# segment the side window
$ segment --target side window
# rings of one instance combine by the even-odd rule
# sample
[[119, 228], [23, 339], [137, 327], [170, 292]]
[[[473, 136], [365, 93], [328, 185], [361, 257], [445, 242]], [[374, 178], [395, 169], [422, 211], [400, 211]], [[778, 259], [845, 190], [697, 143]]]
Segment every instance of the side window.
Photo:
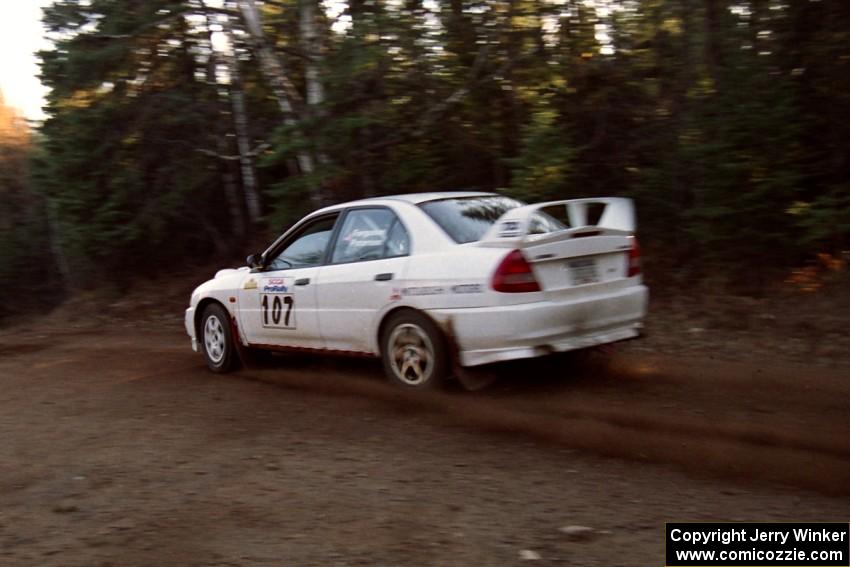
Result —
[[320, 219], [304, 227], [275, 258], [268, 266], [268, 270], [283, 270], [291, 268], [296, 268], [317, 266], [321, 263], [330, 239], [337, 216]]
[[403, 225], [396, 218], [389, 232], [385, 248], [385, 258], [398, 257], [408, 255], [410, 246], [408, 234]]
[[409, 254], [409, 240], [406, 232], [394, 213], [388, 209], [382, 208], [373, 209], [357, 209], [349, 212], [346, 216], [336, 241], [332, 256], [332, 263], [341, 263], [372, 260], [390, 257], [403, 256]]

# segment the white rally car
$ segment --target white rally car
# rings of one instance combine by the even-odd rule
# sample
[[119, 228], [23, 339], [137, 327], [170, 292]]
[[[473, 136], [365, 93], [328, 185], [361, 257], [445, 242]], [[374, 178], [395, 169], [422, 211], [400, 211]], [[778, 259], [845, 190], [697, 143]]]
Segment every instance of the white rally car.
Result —
[[493, 193], [456, 192], [400, 195], [361, 200], [323, 208], [302, 219], [262, 253], [248, 257], [249, 267], [222, 270], [194, 291], [184, 321], [194, 350], [202, 352], [212, 372], [232, 371], [250, 351], [309, 350], [381, 357], [389, 379], [408, 387], [434, 387], [451, 375], [453, 369], [601, 345], [639, 336], [647, 310], [648, 290], [642, 283], [632, 201], [623, 198], [581, 199], [530, 205]]

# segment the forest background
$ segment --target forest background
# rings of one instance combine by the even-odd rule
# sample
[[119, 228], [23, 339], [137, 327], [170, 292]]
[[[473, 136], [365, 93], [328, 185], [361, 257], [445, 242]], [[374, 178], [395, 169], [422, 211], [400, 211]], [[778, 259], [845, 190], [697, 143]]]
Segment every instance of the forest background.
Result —
[[28, 123], [0, 100], [0, 317], [50, 307], [85, 289], [120, 288], [182, 268], [245, 257], [317, 206], [368, 196], [451, 189], [494, 190], [529, 201], [615, 195], [636, 199], [647, 277], [655, 291], [708, 290], [757, 297], [784, 285], [812, 293], [836, 278], [845, 281], [850, 241], [850, 3], [842, 0], [111, 0], [60, 0], [45, 8], [43, 23], [52, 48], [40, 53], [42, 81], [49, 89], [43, 122]]

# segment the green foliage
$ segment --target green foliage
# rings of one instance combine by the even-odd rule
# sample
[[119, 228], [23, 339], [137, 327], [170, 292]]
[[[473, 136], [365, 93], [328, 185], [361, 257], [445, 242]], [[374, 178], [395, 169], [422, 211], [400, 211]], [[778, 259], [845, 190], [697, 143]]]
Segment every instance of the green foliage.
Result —
[[[15, 111], [6, 105], [0, 92], [0, 200], [4, 204], [0, 209], [0, 293], [0, 318], [37, 306], [42, 308], [50, 306], [62, 298], [62, 292], [56, 290], [57, 279], [54, 273], [49, 242], [44, 199], [36, 193], [30, 175], [31, 133], [26, 123]], [[52, 288], [52, 293], [44, 293]]]
[[513, 162], [518, 165], [514, 177], [513, 192], [516, 196], [530, 202], [551, 199], [565, 194], [571, 186], [571, 172], [578, 166], [575, 162], [576, 151], [574, 146], [563, 143], [569, 134], [560, 123], [562, 120], [555, 110], [544, 107], [533, 112], [530, 122], [524, 129], [520, 154]]
[[799, 224], [803, 229], [807, 242], [810, 246], [819, 244], [829, 246], [837, 250], [842, 250], [850, 240], [850, 183], [833, 188], [823, 195], [816, 198], [810, 206], [801, 207], [798, 211], [790, 211], [799, 215]]
[[[841, 0], [790, 3], [773, 0], [639, 0], [592, 5], [579, 0], [552, 3], [527, 0], [417, 2], [348, 2], [348, 27], [331, 29], [332, 20], [319, 8], [313, 25], [318, 38], [315, 52], [306, 51], [300, 0], [261, 3], [265, 34], [298, 98], [306, 100], [311, 69], [315, 67], [325, 95], [311, 105], [295, 99], [296, 114], [284, 120], [271, 82], [244, 27], [235, 0], [208, 7], [202, 0], [63, 0], [46, 9], [44, 20], [55, 40], [55, 49], [42, 53], [44, 82], [52, 89], [36, 172], [38, 190], [55, 209], [59, 242], [78, 284], [106, 275], [109, 279], [226, 249], [242, 212], [246, 163], [214, 158], [213, 153], [236, 154], [230, 93], [238, 87], [246, 99], [250, 143], [267, 149], [246, 165], [257, 170], [268, 227], [275, 233], [314, 207], [309, 197], [318, 192], [329, 202], [390, 193], [463, 188], [499, 189], [528, 200], [610, 195], [636, 198], [642, 238], [650, 255], [699, 274], [724, 265], [756, 279], [761, 268], [794, 265], [815, 252], [846, 250], [850, 243], [850, 156], [846, 141], [850, 136], [850, 4]], [[242, 80], [229, 85], [216, 63], [207, 21], [223, 8], [235, 30], [231, 37]], [[303, 172], [305, 156], [316, 165], [314, 172]]]
[[[43, 127], [45, 157], [37, 171], [44, 192], [56, 207], [61, 242], [71, 267], [73, 282], [83, 285], [97, 276], [99, 280], [121, 281], [135, 270], [146, 270], [199, 253], [204, 254], [227, 237], [228, 223], [219, 204], [223, 199], [219, 163], [198, 150], [215, 148], [216, 122], [219, 114], [216, 89], [206, 83], [206, 70], [197, 56], [207, 37], [189, 27], [182, 14], [190, 9], [190, 2], [134, 2], [103, 0], [94, 2], [63, 2], [45, 10], [45, 20], [54, 32], [63, 33], [54, 50], [42, 53], [44, 82], [53, 89], [48, 100], [49, 117]], [[87, 29], [80, 28], [79, 22], [90, 22]]]

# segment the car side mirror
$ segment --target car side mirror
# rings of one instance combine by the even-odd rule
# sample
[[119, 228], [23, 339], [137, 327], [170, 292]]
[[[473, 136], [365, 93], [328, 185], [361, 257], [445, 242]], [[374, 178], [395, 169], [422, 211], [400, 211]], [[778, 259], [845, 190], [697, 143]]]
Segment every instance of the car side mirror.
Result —
[[246, 259], [246, 264], [252, 269], [258, 269], [263, 267], [263, 259], [262, 254], [258, 253], [249, 255]]

